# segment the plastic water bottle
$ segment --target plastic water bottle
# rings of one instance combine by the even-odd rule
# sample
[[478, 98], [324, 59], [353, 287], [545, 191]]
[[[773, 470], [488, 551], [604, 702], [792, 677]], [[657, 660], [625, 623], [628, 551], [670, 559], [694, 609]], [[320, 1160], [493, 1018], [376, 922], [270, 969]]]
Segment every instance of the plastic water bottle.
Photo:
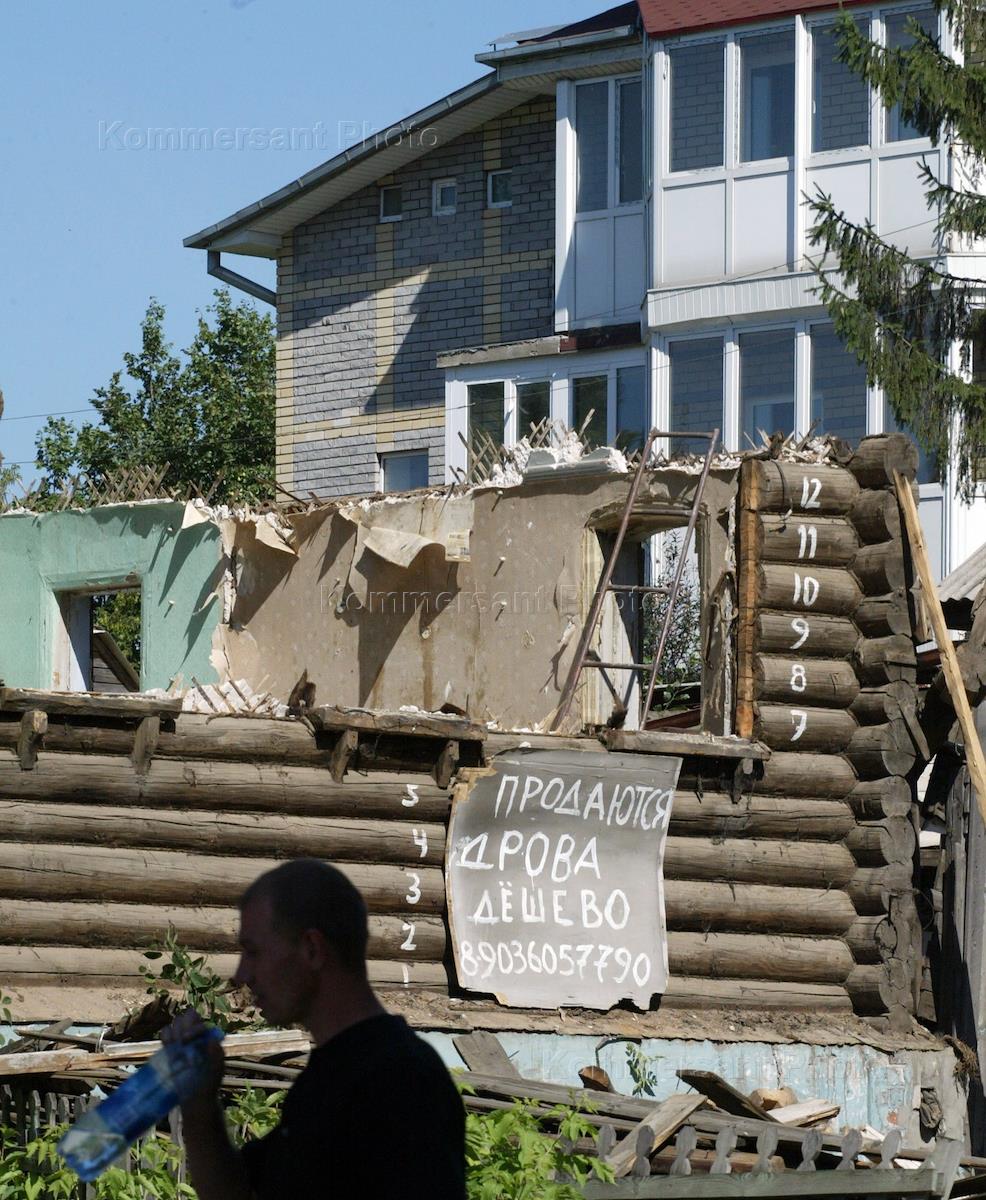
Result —
[[195, 1092], [203, 1077], [208, 1062], [208, 1042], [223, 1038], [222, 1030], [211, 1027], [200, 1036], [187, 1042], [165, 1045], [142, 1067], [121, 1084], [100, 1104], [86, 1112], [81, 1119], [64, 1134], [57, 1149], [83, 1181], [90, 1182], [139, 1137]]

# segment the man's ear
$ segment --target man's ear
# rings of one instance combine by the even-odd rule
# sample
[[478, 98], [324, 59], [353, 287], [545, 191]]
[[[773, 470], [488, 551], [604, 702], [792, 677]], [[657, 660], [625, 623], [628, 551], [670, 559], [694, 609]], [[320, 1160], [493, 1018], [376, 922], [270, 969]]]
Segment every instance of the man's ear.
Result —
[[334, 956], [332, 950], [321, 931], [309, 928], [303, 931], [299, 941], [299, 945], [308, 965], [313, 969], [318, 970], [323, 969], [333, 961]]

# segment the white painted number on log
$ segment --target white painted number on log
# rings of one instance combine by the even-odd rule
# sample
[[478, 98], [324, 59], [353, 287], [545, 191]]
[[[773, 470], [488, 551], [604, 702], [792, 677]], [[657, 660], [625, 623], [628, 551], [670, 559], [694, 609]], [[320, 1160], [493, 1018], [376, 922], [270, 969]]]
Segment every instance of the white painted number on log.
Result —
[[805, 576], [803, 580], [799, 572], [794, 572], [793, 603], [803, 603], [805, 607], [811, 607], [816, 603], [820, 589], [819, 581], [815, 577]]
[[821, 507], [819, 496], [821, 491], [821, 482], [818, 478], [810, 477], [804, 477], [803, 482], [801, 505], [802, 509], [816, 509]]
[[801, 664], [792, 664], [791, 673], [790, 686], [793, 691], [800, 693], [806, 691], [807, 681], [805, 667]]
[[798, 617], [791, 620], [792, 629], [799, 635], [797, 640], [792, 644], [791, 649], [799, 649], [807, 640], [810, 634], [810, 627], [807, 621], [803, 618]]
[[410, 904], [417, 904], [421, 898], [422, 893], [420, 886], [421, 879], [419, 875], [413, 872], [409, 872], [412, 882], [405, 897], [405, 901]]
[[805, 525], [803, 524], [798, 526], [800, 542], [799, 547], [799, 558], [803, 559], [805, 558], [814, 559], [816, 555], [818, 535], [817, 527], [813, 525]]
[[414, 844], [420, 848], [420, 857], [423, 858], [427, 855], [428, 847], [427, 832], [415, 827], [412, 831]]
[[415, 924], [402, 921], [402, 930], [407, 932], [407, 937], [399, 948], [406, 951], [414, 951], [417, 947], [413, 940], [415, 931]]
[[404, 807], [413, 807], [419, 803], [419, 799], [417, 792], [418, 785], [408, 783], [405, 785], [408, 795], [402, 798], [401, 802]]
[[790, 740], [794, 742], [800, 739], [804, 733], [807, 726], [808, 714], [805, 710], [797, 710], [791, 709], [791, 715], [792, 721], [795, 725], [795, 729]]

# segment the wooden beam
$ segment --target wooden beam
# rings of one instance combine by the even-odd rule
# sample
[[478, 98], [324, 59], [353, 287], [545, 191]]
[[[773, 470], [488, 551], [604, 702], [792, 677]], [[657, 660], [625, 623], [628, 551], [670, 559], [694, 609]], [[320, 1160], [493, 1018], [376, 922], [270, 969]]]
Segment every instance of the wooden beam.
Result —
[[733, 760], [751, 759], [757, 761], [763, 761], [770, 757], [770, 750], [765, 746], [741, 737], [725, 737], [702, 733], [656, 730], [634, 731], [611, 729], [601, 732], [600, 737], [609, 750], [685, 757], [722, 758]]
[[25, 711], [21, 719], [17, 747], [18, 760], [22, 771], [33, 770], [37, 761], [38, 749], [48, 729], [48, 718], [46, 712], [36, 709]]
[[931, 571], [917, 508], [909, 483], [899, 471], [894, 470], [894, 481], [903, 514], [912, 556], [921, 583], [922, 599], [926, 612], [929, 617], [941, 657], [941, 662], [947, 685], [962, 731], [965, 744], [967, 766], [976, 794], [981, 817], [986, 823], [986, 759], [968, 700], [960, 668]]
[[457, 740], [447, 740], [439, 753], [432, 773], [437, 786], [444, 789], [449, 787], [458, 768], [459, 760], [459, 744]]
[[494, 1033], [483, 1030], [476, 1030], [468, 1034], [461, 1034], [453, 1037], [453, 1043], [466, 1065], [468, 1069], [483, 1073], [504, 1076], [515, 1075], [519, 1080], [521, 1076]]
[[146, 716], [176, 716], [182, 711], [182, 702], [180, 698], [81, 692], [77, 693], [3, 687], [0, 690], [0, 711], [21, 712], [39, 709], [50, 714], [80, 717], [95, 717], [138, 720]]
[[736, 708], [735, 727], [740, 738], [750, 739], [753, 733], [754, 719], [753, 699], [754, 693], [753, 665], [757, 641], [757, 625], [761, 526], [758, 511], [760, 504], [760, 474], [750, 459], [741, 466], [739, 500], [737, 658]]
[[138, 776], [146, 776], [157, 745], [160, 732], [160, 716], [152, 715], [143, 718], [134, 733], [133, 748], [131, 755], [131, 761]]
[[339, 732], [330, 754], [329, 768], [333, 782], [342, 783], [350, 763], [358, 747], [358, 733], [356, 729], [348, 728], [343, 728]]
[[606, 1158], [606, 1162], [613, 1168], [615, 1178], [620, 1179], [629, 1174], [637, 1160], [640, 1149], [646, 1147], [645, 1157], [665, 1144], [688, 1119], [695, 1110], [705, 1104], [705, 1097], [699, 1094], [682, 1094], [672, 1096], [662, 1102], [625, 1135]]
[[307, 711], [305, 715], [319, 729], [354, 729], [364, 732], [387, 733], [413, 736], [476, 741], [485, 741], [487, 731], [485, 726], [457, 716], [430, 713], [404, 712], [379, 712], [356, 708], [342, 708], [334, 706], [320, 706]]

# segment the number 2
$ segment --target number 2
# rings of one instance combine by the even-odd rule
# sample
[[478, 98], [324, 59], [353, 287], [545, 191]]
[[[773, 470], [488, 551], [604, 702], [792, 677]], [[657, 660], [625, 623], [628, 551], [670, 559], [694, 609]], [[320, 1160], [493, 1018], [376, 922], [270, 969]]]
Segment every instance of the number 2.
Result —
[[812, 477], [804, 477], [803, 484], [801, 502], [802, 509], [816, 509], [821, 507], [819, 496], [821, 491], [821, 482], [818, 478]]
[[402, 922], [401, 929], [407, 932], [407, 937], [401, 945], [399, 949], [407, 951], [414, 951], [417, 947], [413, 940], [415, 931], [415, 927], [414, 923]]

